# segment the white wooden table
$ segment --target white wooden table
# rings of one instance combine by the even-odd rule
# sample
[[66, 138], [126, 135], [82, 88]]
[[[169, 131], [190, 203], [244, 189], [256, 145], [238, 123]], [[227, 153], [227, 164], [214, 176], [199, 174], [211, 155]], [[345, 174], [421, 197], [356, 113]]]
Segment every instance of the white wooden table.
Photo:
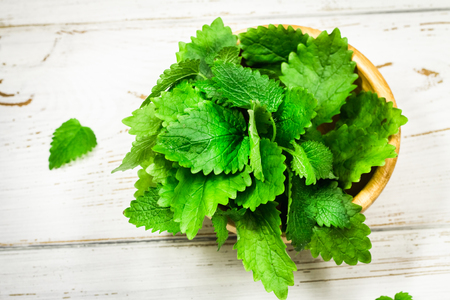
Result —
[[[217, 253], [214, 232], [208, 219], [198, 237], [189, 242], [183, 235], [153, 234], [129, 224], [121, 212], [128, 206], [134, 192], [135, 171], [111, 174], [129, 148], [133, 139], [120, 121], [140, 105], [162, 71], [175, 61], [178, 41], [186, 41], [204, 24], [219, 16], [234, 30], [269, 23], [297, 24], [327, 30], [339, 27], [352, 44], [380, 68], [409, 122], [402, 130], [401, 152], [395, 172], [384, 192], [366, 213], [368, 225], [372, 228], [372, 263], [347, 266], [312, 258], [307, 251], [296, 256], [291, 246], [287, 247], [299, 269], [295, 276], [295, 286], [290, 288], [289, 299], [374, 299], [381, 295], [393, 295], [400, 291], [408, 291], [416, 299], [449, 299], [450, 265], [450, 37], [450, 2], [446, 0], [429, 2], [421, 0], [397, 1], [388, 0], [370, 1], [351, 0], [277, 1], [196, 0], [134, 1], [42, 0], [38, 1], [0, 0], [0, 299], [204, 299], [275, 299], [274, 295], [265, 292], [261, 282], [253, 282], [251, 273], [245, 271], [232, 247], [237, 237], [232, 236], [223, 248]], [[83, 125], [91, 127], [97, 135], [98, 146], [85, 157], [57, 170], [48, 171], [49, 147], [53, 130], [72, 117], [78, 118]]]

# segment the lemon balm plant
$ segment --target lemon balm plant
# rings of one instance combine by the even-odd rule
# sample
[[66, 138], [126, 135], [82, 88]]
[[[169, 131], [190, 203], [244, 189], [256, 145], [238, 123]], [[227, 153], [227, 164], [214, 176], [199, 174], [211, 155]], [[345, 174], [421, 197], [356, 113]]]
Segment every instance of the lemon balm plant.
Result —
[[[361, 91], [355, 94], [357, 76], [346, 38], [342, 38], [337, 28], [330, 35], [325, 31], [315, 38], [291, 27], [275, 26], [252, 28], [236, 37], [219, 17], [210, 26], [205, 25], [189, 43], [180, 42], [177, 62], [164, 71], [148, 98], [123, 123], [130, 127], [129, 133], [136, 136], [136, 140], [120, 166], [113, 171], [125, 171], [139, 166], [136, 197], [124, 212], [130, 223], [153, 231], [183, 232], [190, 240], [196, 236], [206, 216], [211, 217], [216, 232], [219, 249], [228, 237], [227, 224], [231, 222], [236, 226], [237, 241], [234, 247], [246, 270], [252, 270], [255, 281], [261, 280], [267, 292], [274, 292], [279, 299], [286, 299], [289, 285], [293, 285], [296, 266], [288, 255], [282, 237], [283, 231], [296, 250], [310, 249], [312, 256], [347, 264], [371, 262], [369, 232], [360, 208], [345, 191], [374, 167], [384, 165], [386, 159], [396, 157], [395, 146], [388, 144], [388, 137], [396, 133], [407, 120], [396, 107], [374, 93]], [[321, 132], [322, 124], [332, 123], [338, 114], [339, 119], [328, 133]]]

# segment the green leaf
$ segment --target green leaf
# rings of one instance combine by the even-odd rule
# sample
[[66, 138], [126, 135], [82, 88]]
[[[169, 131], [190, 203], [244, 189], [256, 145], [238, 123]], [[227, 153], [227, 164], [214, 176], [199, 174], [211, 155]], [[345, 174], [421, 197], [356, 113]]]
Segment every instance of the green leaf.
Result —
[[304, 44], [299, 44], [296, 52], [289, 54], [289, 63], [282, 63], [282, 71], [283, 75], [279, 78], [289, 89], [299, 86], [307, 89], [318, 100], [317, 115], [313, 121], [314, 126], [332, 122], [332, 117], [339, 113], [341, 107], [352, 90], [357, 87], [352, 83], [359, 77], [354, 72], [356, 63], [351, 61], [352, 51], [348, 50], [348, 43], [346, 38], [341, 38], [340, 30], [336, 28], [329, 36], [325, 30], [315, 39], [309, 39], [305, 46]]
[[252, 66], [260, 64], [269, 64], [287, 62], [290, 53], [297, 50], [297, 47], [299, 43], [305, 44], [308, 39], [308, 34], [303, 34], [300, 29], [295, 30], [289, 25], [287, 29], [282, 25], [275, 26], [271, 24], [267, 27], [259, 26], [256, 28], [249, 28], [246, 32], [239, 34], [240, 45], [243, 50], [242, 56], [245, 58], [247, 65]]
[[241, 219], [245, 214], [247, 210], [244, 208], [240, 208], [234, 207], [226, 210], [222, 210], [218, 209], [215, 214], [228, 217], [235, 222]]
[[220, 250], [221, 246], [224, 244], [228, 237], [228, 231], [226, 227], [227, 225], [228, 220], [227, 216], [219, 214], [217, 212], [212, 216], [211, 220], [214, 227], [214, 231], [216, 232], [218, 246], [218, 250]]
[[164, 158], [164, 155], [157, 154], [154, 159], [152, 163], [147, 167], [145, 171], [150, 175], [153, 177], [153, 181], [157, 183], [163, 183], [165, 179], [169, 176], [170, 176], [170, 171], [172, 168], [173, 162], [169, 161]]
[[213, 63], [214, 59], [223, 48], [227, 47], [236, 46], [237, 40], [237, 36], [232, 34], [231, 28], [225, 27], [221, 18], [215, 19], [210, 26], [206, 25], [203, 26], [201, 31], [198, 29], [196, 37], [191, 37], [191, 43], [179, 43], [180, 51], [176, 53], [178, 63], [179, 62], [188, 59], [199, 59], [209, 65]]
[[143, 169], [139, 169], [137, 173], [139, 178], [134, 185], [134, 187], [138, 190], [133, 194], [136, 199], [140, 196], [144, 195], [144, 194], [150, 187], [155, 188], [156, 184], [153, 177], [149, 174], [146, 172], [145, 168], [147, 165], [147, 163], [150, 164], [151, 160], [149, 162], [145, 162], [143, 165]]
[[265, 178], [264, 182], [255, 179], [250, 187], [246, 189], [243, 193], [238, 193], [235, 203], [242, 206], [245, 208], [250, 208], [253, 212], [260, 205], [275, 200], [276, 197], [284, 192], [284, 183], [285, 179], [284, 172], [286, 168], [284, 162], [286, 158], [281, 153], [281, 149], [274, 143], [266, 139], [261, 139], [260, 144], [262, 170]]
[[175, 221], [180, 222], [180, 228], [182, 232], [187, 234], [188, 239], [193, 239], [202, 225], [205, 216], [212, 217], [216, 211], [218, 204], [227, 205], [229, 198], [234, 199], [236, 198], [237, 191], [242, 191], [251, 184], [251, 179], [249, 173], [249, 169], [239, 173], [226, 175], [222, 174], [218, 175], [210, 174], [206, 176], [201, 173], [196, 174], [192, 174], [189, 169], [181, 168], [177, 170], [176, 178], [179, 182], [174, 191], [174, 196], [172, 200], [171, 205], [174, 215]]
[[166, 90], [174, 85], [179, 81], [183, 79], [193, 77], [199, 75], [205, 77], [200, 71], [200, 60], [196, 59], [192, 60], [188, 59], [189, 60], [181, 61], [170, 66], [170, 69], [166, 69], [157, 81], [157, 84], [152, 88], [152, 92], [141, 105], [141, 108], [145, 106], [151, 102], [152, 98], [160, 96], [162, 92]]
[[328, 146], [333, 154], [333, 168], [335, 175], [339, 177], [339, 182], [342, 188], [346, 189], [350, 188], [353, 182], [359, 182], [362, 174], [370, 172], [372, 167], [384, 165], [387, 158], [392, 158], [396, 157], [395, 146], [388, 144], [387, 138], [379, 138], [377, 133], [366, 134], [365, 131], [354, 126], [349, 127], [345, 124], [336, 130], [333, 130], [323, 136], [326, 146]]
[[266, 106], [268, 111], [272, 112], [276, 111], [278, 107], [283, 100], [283, 89], [278, 82], [271, 80], [266, 76], [261, 76], [258, 71], [252, 71], [252, 69], [229, 63], [216, 62], [212, 70], [214, 75], [213, 79], [218, 87], [218, 91], [226, 98], [224, 101], [231, 104], [231, 106], [250, 109], [252, 101], [259, 101], [261, 104]]
[[77, 119], [72, 118], [65, 122], [58, 128], [54, 132], [51, 144], [49, 160], [49, 169], [59, 168], [64, 164], [68, 163], [73, 160], [92, 150], [97, 144], [95, 135], [89, 127], [83, 127]]
[[254, 281], [261, 280], [267, 292], [274, 292], [279, 299], [287, 299], [288, 287], [294, 285], [294, 278], [293, 271], [297, 270], [296, 266], [287, 253], [285, 244], [281, 238], [281, 232], [280, 228], [281, 222], [279, 215], [280, 213], [276, 208], [277, 202], [271, 202], [260, 206], [253, 212], [248, 211], [242, 219], [236, 222], [236, 227], [238, 240], [234, 246], [237, 251], [237, 257], [242, 260], [246, 271], [252, 270]]
[[178, 116], [185, 114], [185, 109], [188, 108], [197, 107], [197, 104], [203, 100], [199, 92], [194, 89], [187, 81], [183, 81], [183, 82], [176, 86], [172, 91], [168, 92], [163, 92], [161, 98], [154, 98], [153, 101], [157, 108], [156, 115], [159, 119], [164, 120], [163, 125], [165, 127], [171, 122], [177, 121]]
[[280, 105], [277, 112], [273, 114], [276, 126], [276, 142], [280, 145], [287, 147], [295, 139], [299, 139], [301, 134], [305, 134], [305, 128], [312, 126], [311, 119], [315, 117], [316, 113], [314, 110], [317, 104], [317, 101], [312, 94], [303, 88], [295, 87], [286, 92], [284, 101]]
[[138, 227], [145, 226], [145, 230], [160, 231], [160, 232], [167, 231], [174, 234], [180, 232], [179, 223], [174, 221], [172, 211], [167, 207], [161, 207], [157, 204], [159, 196], [157, 188], [151, 188], [135, 200], [131, 201], [130, 207], [123, 212], [125, 216], [131, 220], [128, 221]]
[[368, 134], [377, 133], [379, 138], [387, 138], [391, 135], [398, 133], [399, 127], [407, 123], [408, 119], [404, 116], [400, 114], [403, 112], [399, 109], [393, 107], [393, 102], [386, 102], [385, 98], [379, 98], [376, 93], [368, 92], [362, 92], [357, 95], [353, 94], [348, 98], [346, 103], [342, 108], [336, 127], [339, 127], [346, 123], [349, 126], [355, 126], [365, 130]]
[[162, 181], [162, 185], [160, 188], [159, 192], [160, 198], [158, 201], [158, 205], [162, 207], [169, 207], [175, 197], [175, 188], [176, 188], [178, 184], [178, 180], [176, 178], [177, 169], [172, 168], [168, 173], [168, 176]]
[[395, 299], [393, 300], [413, 300], [412, 295], [411, 297], [408, 293], [404, 292], [400, 292], [395, 295]]
[[258, 104], [254, 103], [252, 108], [254, 109], [248, 110], [249, 116], [249, 128], [248, 128], [250, 143], [250, 166], [252, 167], [253, 173], [256, 179], [261, 180], [259, 181], [264, 182], [264, 175], [261, 162], [260, 142], [260, 138], [258, 134], [255, 117], [255, 109]]
[[377, 300], [395, 300], [391, 298], [392, 297], [384, 296], [382, 296], [376, 299]]
[[193, 174], [202, 171], [206, 175], [214, 170], [215, 174], [235, 172], [244, 168], [244, 164], [248, 161], [249, 149], [249, 139], [245, 134], [247, 127], [243, 116], [239, 111], [227, 109], [212, 102], [208, 101], [199, 102], [197, 109], [186, 109], [187, 115], [183, 115], [179, 117], [179, 121], [171, 124], [159, 135], [157, 144], [153, 149], [158, 152], [165, 154], [166, 158], [172, 161], [177, 161], [181, 166], [192, 169]]
[[150, 160], [148, 159], [153, 159], [154, 155], [155, 155], [152, 149], [156, 142], [156, 135], [150, 135], [146, 136], [137, 136], [136, 141], [132, 143], [132, 147], [130, 152], [128, 152], [123, 160], [121, 165], [112, 171], [112, 173], [119, 171], [125, 171], [129, 169], [132, 169], [144, 162]]
[[307, 186], [299, 177], [295, 176], [291, 180], [292, 183], [289, 200], [289, 206], [286, 236], [290, 240], [297, 251], [301, 250], [311, 241], [314, 225], [322, 226], [343, 228], [350, 227], [350, 218], [361, 210], [361, 207], [352, 203], [352, 196], [343, 193], [341, 189], [337, 187], [337, 182], [333, 181], [320, 181], [315, 185]]
[[315, 184], [318, 179], [336, 179], [332, 172], [333, 160], [333, 156], [329, 148], [327, 148], [323, 143], [312, 141], [307, 141], [299, 145], [295, 142], [291, 142], [295, 149], [294, 151], [286, 149], [293, 157], [291, 165], [294, 172], [301, 178], [306, 177], [306, 185]]
[[363, 223], [365, 220], [365, 216], [359, 213], [350, 218], [351, 228], [323, 227], [316, 226], [313, 230], [313, 234], [311, 242], [308, 247], [311, 251], [312, 256], [315, 258], [320, 254], [325, 261], [329, 261], [332, 257], [338, 266], [344, 262], [350, 265], [356, 265], [359, 260], [359, 262], [368, 263], [371, 261], [371, 255], [369, 251], [372, 246], [369, 238], [367, 237], [370, 233], [369, 227]]
[[195, 87], [201, 92], [205, 94], [206, 98], [211, 99], [215, 101], [221, 98], [221, 92], [220, 94], [217, 87], [212, 79], [208, 79], [206, 80], [199, 80], [194, 83]]
[[240, 64], [241, 60], [241, 57], [239, 57], [239, 53], [240, 51], [239, 47], [235, 46], [229, 46], [231, 47], [226, 47], [221, 50], [217, 55], [215, 59], [223, 62], [226, 63]]
[[256, 105], [254, 109], [254, 114], [257, 132], [260, 134], [264, 134], [268, 133], [268, 128], [274, 127], [273, 126], [273, 121], [272, 114], [267, 110], [266, 106], [258, 105]]
[[136, 110], [132, 112], [132, 116], [122, 119], [122, 123], [130, 127], [129, 134], [134, 135], [142, 136], [147, 135], [155, 135], [159, 132], [161, 125], [161, 120], [156, 117], [155, 112], [155, 104], [151, 103], [146, 106]]

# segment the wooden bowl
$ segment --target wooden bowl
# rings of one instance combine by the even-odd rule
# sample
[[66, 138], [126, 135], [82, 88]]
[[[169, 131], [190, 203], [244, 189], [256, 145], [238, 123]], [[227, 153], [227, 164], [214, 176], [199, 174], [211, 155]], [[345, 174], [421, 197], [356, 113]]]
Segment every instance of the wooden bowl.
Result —
[[[363, 175], [359, 183], [354, 183], [351, 189], [346, 192], [355, 195], [353, 202], [361, 206], [363, 212], [377, 199], [389, 180], [394, 170], [398, 156], [395, 158], [386, 159], [385, 166], [372, 168], [372, 172]], [[397, 107], [395, 99], [389, 86], [379, 71], [365, 56], [349, 44], [348, 49], [353, 51], [352, 60], [357, 63], [356, 72], [359, 77], [357, 81], [360, 90], [376, 92], [379, 97], [384, 97], [387, 102], [392, 101], [394, 107]], [[291, 25], [295, 29], [300, 28], [303, 33], [307, 33], [315, 38], [322, 32], [320, 30], [301, 26]], [[400, 128], [398, 133], [389, 137], [389, 144], [395, 145], [397, 156], [400, 148]], [[233, 223], [229, 223], [226, 228], [231, 232], [236, 233], [236, 228]], [[243, 29], [233, 33], [236, 34], [247, 31], [247, 29]], [[290, 243], [283, 237], [284, 241]], [[286, 28], [290, 25], [283, 25]], [[268, 27], [267, 24], [262, 26]]]

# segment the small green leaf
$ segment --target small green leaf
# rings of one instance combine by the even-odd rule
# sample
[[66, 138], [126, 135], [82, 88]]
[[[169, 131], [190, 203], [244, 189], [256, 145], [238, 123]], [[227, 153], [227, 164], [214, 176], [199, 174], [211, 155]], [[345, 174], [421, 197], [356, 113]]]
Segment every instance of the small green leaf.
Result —
[[142, 163], [143, 169], [138, 170], [137, 174], [139, 178], [134, 185], [134, 187], [138, 190], [133, 194], [136, 199], [140, 196], [144, 195], [144, 194], [150, 187], [155, 188], [156, 184], [153, 177], [149, 174], [146, 172], [145, 167], [149, 165], [146, 165], [151, 163], [151, 159], [150, 161], [146, 162], [145, 161], [143, 165]]
[[170, 176], [170, 171], [172, 168], [173, 162], [169, 161], [164, 158], [164, 155], [157, 154], [154, 159], [152, 163], [146, 168], [146, 172], [153, 177], [153, 181], [157, 183], [163, 183], [165, 179], [169, 176]]
[[311, 251], [311, 255], [316, 258], [320, 254], [325, 261], [329, 261], [332, 257], [338, 266], [344, 262], [350, 265], [355, 265], [359, 262], [370, 263], [371, 257], [369, 250], [372, 246], [369, 238], [367, 237], [370, 233], [369, 227], [363, 223], [365, 219], [364, 215], [358, 213], [350, 219], [351, 226], [350, 228], [324, 227], [315, 226], [313, 230], [313, 234], [311, 242], [308, 247]]
[[244, 168], [244, 164], [248, 161], [249, 149], [249, 139], [245, 134], [247, 126], [243, 116], [239, 111], [227, 109], [212, 102], [208, 101], [199, 102], [197, 109], [186, 109], [187, 115], [180, 116], [178, 122], [171, 123], [158, 137], [157, 145], [153, 149], [157, 152], [163, 153], [168, 160], [176, 161], [182, 166], [188, 168], [192, 168], [192, 172], [196, 173], [202, 170], [205, 175], [214, 171], [214, 174], [227, 173], [234, 173]]
[[153, 159], [155, 154], [152, 149], [156, 142], [156, 135], [149, 135], [147, 136], [137, 136], [136, 141], [132, 143], [132, 147], [130, 152], [128, 152], [123, 160], [121, 165], [112, 171], [112, 173], [119, 171], [125, 171], [129, 169], [132, 169], [146, 161]]
[[305, 45], [300, 43], [297, 48], [297, 52], [290, 53], [288, 63], [282, 63], [282, 72], [284, 76], [280, 76], [280, 80], [290, 89], [294, 87], [304, 87], [318, 100], [317, 115], [313, 120], [314, 127], [324, 123], [330, 123], [333, 116], [339, 114], [341, 106], [345, 103], [345, 100], [356, 87], [353, 83], [358, 77], [354, 72], [356, 63], [351, 60], [352, 51], [348, 50], [348, 43], [346, 38], [341, 38], [340, 30], [336, 28], [329, 36], [325, 30], [315, 39], [309, 39]]
[[254, 281], [261, 280], [267, 292], [274, 292], [279, 299], [287, 299], [288, 287], [294, 285], [294, 278], [293, 271], [297, 270], [296, 266], [287, 253], [285, 244], [281, 238], [281, 229], [280, 231], [281, 220], [279, 216], [280, 212], [276, 208], [277, 202], [270, 202], [264, 205], [260, 205], [254, 212], [247, 211], [243, 218], [236, 222], [236, 227], [238, 240], [234, 246], [238, 253], [238, 259], [242, 260], [246, 271], [252, 270]]
[[277, 111], [278, 107], [283, 100], [283, 89], [278, 82], [271, 80], [266, 76], [261, 76], [258, 71], [252, 71], [252, 69], [229, 63], [216, 62], [212, 70], [214, 75], [213, 79], [218, 87], [218, 91], [225, 97], [224, 101], [234, 107], [250, 109], [252, 101], [259, 101], [261, 104], [266, 106], [268, 111], [272, 112]]
[[250, 166], [252, 167], [255, 178], [264, 183], [264, 175], [261, 162], [260, 142], [260, 138], [258, 134], [255, 117], [255, 108], [257, 105], [255, 102], [253, 105], [253, 109], [248, 110], [249, 116], [249, 127], [248, 129], [250, 141]]
[[187, 59], [189, 60], [181, 61], [170, 66], [170, 69], [166, 69], [157, 81], [157, 84], [152, 88], [152, 92], [141, 105], [141, 108], [147, 105], [151, 102], [152, 98], [160, 96], [162, 92], [166, 90], [174, 85], [179, 81], [183, 79], [192, 77], [197, 76], [201, 74], [200, 69], [200, 60], [197, 59], [193, 60]]
[[183, 81], [175, 87], [172, 91], [168, 92], [163, 92], [160, 98], [154, 98], [153, 101], [157, 109], [156, 112], [156, 116], [160, 119], [164, 121], [162, 125], [166, 127], [170, 122], [175, 122], [179, 116], [185, 114], [185, 109], [188, 108], [197, 107], [197, 104], [203, 100], [199, 92], [194, 89], [187, 81]]
[[235, 46], [229, 46], [231, 47], [226, 47], [221, 50], [217, 55], [215, 59], [223, 62], [226, 63], [240, 64], [241, 60], [241, 57], [239, 57], [239, 53], [240, 51], [239, 47]]
[[217, 212], [212, 216], [211, 220], [214, 227], [214, 231], [216, 232], [218, 246], [218, 250], [220, 250], [221, 246], [224, 244], [228, 237], [228, 231], [226, 227], [227, 225], [228, 220], [227, 216], [219, 214]]
[[49, 162], [49, 169], [59, 168], [64, 164], [68, 163], [73, 160], [92, 150], [97, 144], [95, 135], [89, 127], [83, 127], [77, 119], [70, 119], [62, 124], [59, 128], [57, 128], [53, 134], [50, 151]]
[[137, 110], [133, 111], [132, 116], [126, 118], [122, 120], [123, 124], [124, 124], [130, 127], [129, 134], [134, 135], [142, 136], [149, 135], [156, 135], [160, 129], [161, 125], [161, 120], [155, 116], [155, 106], [152, 102], [150, 104]]
[[238, 193], [235, 203], [242, 206], [245, 208], [250, 208], [253, 212], [260, 205], [275, 200], [275, 197], [283, 193], [285, 188], [284, 183], [285, 179], [284, 172], [286, 168], [284, 162], [286, 158], [285, 156], [281, 154], [281, 149], [274, 143], [266, 139], [261, 139], [260, 144], [262, 170], [265, 178], [264, 182], [257, 179], [254, 180], [251, 186], [242, 193]]
[[125, 216], [131, 220], [128, 221], [138, 227], [145, 226], [145, 230], [160, 231], [160, 232], [167, 231], [174, 234], [180, 232], [179, 223], [174, 222], [172, 211], [167, 207], [161, 207], [157, 204], [159, 196], [158, 196], [158, 188], [151, 188], [135, 200], [131, 201], [130, 207], [123, 212]]

